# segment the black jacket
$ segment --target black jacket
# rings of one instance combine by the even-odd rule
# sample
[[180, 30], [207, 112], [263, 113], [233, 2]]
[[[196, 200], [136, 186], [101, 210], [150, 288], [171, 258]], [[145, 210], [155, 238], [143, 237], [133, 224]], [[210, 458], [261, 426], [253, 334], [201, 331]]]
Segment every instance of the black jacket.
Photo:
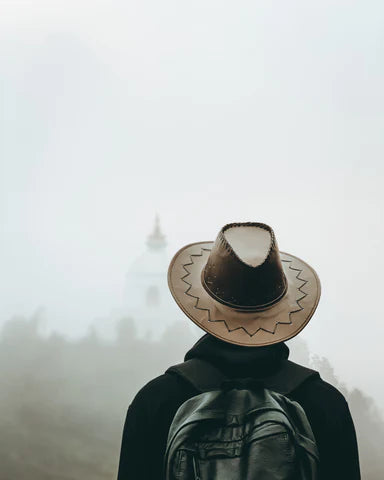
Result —
[[[118, 480], [163, 480], [163, 460], [169, 427], [178, 408], [183, 402], [199, 393], [186, 381], [176, 375], [164, 374], [146, 384], [137, 394], [128, 409], [123, 433], [118, 476]], [[334, 387], [319, 377], [312, 377], [307, 380], [288, 396], [298, 402], [304, 409], [312, 428], [319, 449], [320, 461], [320, 480], [360, 480], [360, 474], [357, 444], [355, 430], [347, 403], [343, 395]], [[277, 371], [282, 360], [288, 358], [289, 348], [283, 343], [258, 348], [238, 346], [221, 341], [208, 334], [203, 336], [185, 356], [185, 360], [192, 358], [201, 358], [209, 361], [222, 370], [227, 377], [261, 377], [270, 375]]]

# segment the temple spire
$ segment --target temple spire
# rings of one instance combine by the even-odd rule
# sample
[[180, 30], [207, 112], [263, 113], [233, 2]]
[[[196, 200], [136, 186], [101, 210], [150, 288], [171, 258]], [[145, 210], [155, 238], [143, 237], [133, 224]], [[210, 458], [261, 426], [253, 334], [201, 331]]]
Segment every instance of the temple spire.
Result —
[[154, 249], [155, 250], [160, 249], [164, 249], [166, 246], [166, 242], [165, 237], [162, 232], [160, 226], [159, 214], [156, 214], [154, 228], [151, 234], [148, 236], [147, 240], [147, 244], [150, 249]]

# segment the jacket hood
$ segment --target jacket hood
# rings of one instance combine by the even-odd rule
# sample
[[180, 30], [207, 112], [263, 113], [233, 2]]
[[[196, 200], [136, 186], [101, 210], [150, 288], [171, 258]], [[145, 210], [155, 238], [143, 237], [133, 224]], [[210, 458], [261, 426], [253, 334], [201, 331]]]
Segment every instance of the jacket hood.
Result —
[[214, 365], [224, 373], [227, 377], [261, 377], [273, 374], [274, 372], [278, 370], [283, 360], [288, 359], [289, 353], [289, 347], [284, 343], [278, 343], [266, 346], [258, 347], [251, 347], [241, 346], [225, 342], [209, 334], [204, 334], [186, 354], [184, 359], [185, 361], [193, 358], [199, 358], [207, 361]]

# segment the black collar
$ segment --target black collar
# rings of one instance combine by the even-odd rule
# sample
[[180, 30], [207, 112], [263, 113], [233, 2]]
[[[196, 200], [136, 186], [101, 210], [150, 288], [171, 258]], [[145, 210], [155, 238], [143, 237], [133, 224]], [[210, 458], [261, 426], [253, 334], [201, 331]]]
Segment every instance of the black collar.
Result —
[[211, 363], [221, 370], [228, 377], [244, 376], [257, 377], [270, 375], [279, 369], [281, 362], [289, 357], [289, 347], [284, 343], [277, 343], [272, 345], [260, 347], [249, 347], [241, 346], [225, 342], [209, 334], [204, 334], [186, 354], [184, 360], [195, 358], [203, 359]]

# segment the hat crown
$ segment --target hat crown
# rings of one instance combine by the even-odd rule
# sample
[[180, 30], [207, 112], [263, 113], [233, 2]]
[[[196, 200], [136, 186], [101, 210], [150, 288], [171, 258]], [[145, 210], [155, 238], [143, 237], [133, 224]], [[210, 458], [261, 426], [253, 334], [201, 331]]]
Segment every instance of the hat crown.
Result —
[[273, 305], [283, 297], [287, 289], [287, 281], [282, 266], [276, 240], [272, 228], [265, 224], [261, 223], [246, 222], [226, 224], [220, 231], [213, 246], [206, 264], [202, 272], [202, 284], [208, 294], [224, 305], [241, 310], [263, 310]]

